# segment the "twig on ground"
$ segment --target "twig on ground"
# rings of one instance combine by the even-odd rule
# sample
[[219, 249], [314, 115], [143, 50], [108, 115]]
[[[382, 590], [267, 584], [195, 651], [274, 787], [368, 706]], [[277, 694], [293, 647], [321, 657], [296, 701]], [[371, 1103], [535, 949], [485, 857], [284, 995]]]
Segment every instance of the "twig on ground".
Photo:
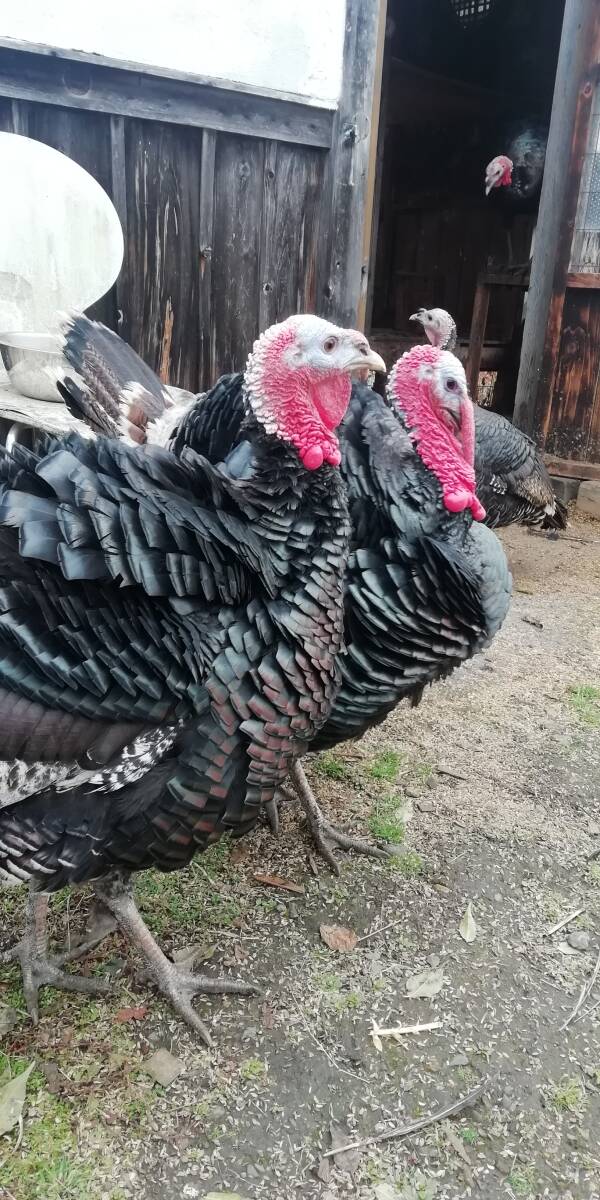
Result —
[[405, 922], [406, 916], [395, 920], [381, 927], [377, 928], [366, 934], [358, 938], [356, 945], [372, 937], [374, 937], [384, 932]]
[[480, 1097], [489, 1085], [489, 1079], [482, 1082], [464, 1097], [440, 1110], [402, 1126], [398, 1126], [386, 1132], [363, 1139], [359, 1139], [325, 1152], [321, 1157], [326, 1158], [352, 1150], [365, 1148], [371, 1145], [386, 1141], [393, 1140], [411, 1135], [437, 1122], [458, 1114], [466, 1108], [472, 1106]]
[[569, 915], [562, 919], [549, 929], [546, 932], [544, 936], [548, 937], [562, 929], [573, 920], [584, 913], [585, 907], [582, 906], [569, 914]]
[[469, 777], [462, 773], [443, 767], [439, 766], [435, 768], [437, 773], [437, 774], [444, 775], [462, 781], [469, 781]]
[[600, 952], [599, 952], [594, 969], [590, 978], [582, 987], [579, 998], [573, 1010], [567, 1019], [560, 1027], [561, 1032], [565, 1030], [573, 1021], [576, 1017], [585, 1001], [588, 999], [595, 985], [596, 980], [600, 971]]
[[370, 1035], [376, 1049], [382, 1050], [382, 1045], [380, 1039], [383, 1037], [390, 1037], [399, 1042], [404, 1035], [413, 1034], [418, 1034], [444, 1027], [443, 1022], [439, 1020], [426, 1023], [402, 1026], [390, 1027], [379, 1027], [377, 1023], [373, 1018]]

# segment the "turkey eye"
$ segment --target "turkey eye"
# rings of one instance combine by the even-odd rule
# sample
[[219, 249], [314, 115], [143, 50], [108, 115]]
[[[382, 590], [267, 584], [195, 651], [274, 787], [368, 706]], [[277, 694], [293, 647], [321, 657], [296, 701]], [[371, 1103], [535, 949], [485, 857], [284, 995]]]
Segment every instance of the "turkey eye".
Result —
[[446, 381], [446, 386], [447, 390], [454, 392], [458, 390], [458, 384], [456, 380], [451, 378]]
[[323, 345], [323, 349], [327, 352], [332, 352], [336, 348], [337, 344], [337, 339], [333, 336], [326, 339]]

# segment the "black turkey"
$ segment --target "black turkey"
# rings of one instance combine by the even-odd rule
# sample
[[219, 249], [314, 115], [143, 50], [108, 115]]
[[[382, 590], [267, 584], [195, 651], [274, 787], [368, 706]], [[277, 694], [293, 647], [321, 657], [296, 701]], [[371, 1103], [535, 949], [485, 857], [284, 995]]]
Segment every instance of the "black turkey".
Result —
[[[329, 714], [341, 678], [337, 661], [342, 642], [342, 590], [348, 531], [346, 495], [338, 469], [341, 454], [335, 432], [350, 399], [350, 372], [359, 366], [384, 369], [363, 335], [312, 317], [295, 317], [267, 331], [256, 343], [239, 390], [240, 424], [235, 448], [217, 468], [187, 444], [178, 457], [158, 447], [131, 447], [113, 439], [49, 441], [43, 456], [19, 447], [0, 456], [0, 750], [10, 787], [14, 761], [32, 765], [31, 779], [0, 808], [0, 870], [44, 893], [89, 880], [128, 936], [137, 943], [160, 990], [195, 1029], [208, 1036], [190, 1000], [198, 991], [248, 991], [248, 985], [181, 972], [160, 950], [138, 913], [129, 884], [130, 873], [152, 866], [176, 871], [227, 830], [239, 834], [249, 829]], [[98, 981], [76, 980], [47, 959], [43, 898], [31, 897], [27, 934], [11, 955], [22, 963], [27, 1005], [36, 1019], [38, 986], [47, 983], [84, 991], [98, 990]], [[210, 398], [218, 409], [227, 389], [217, 385]]]
[[[387, 402], [364, 385], [354, 384], [348, 413], [340, 429], [343, 475], [346, 482], [352, 526], [351, 549], [346, 578], [345, 625], [347, 652], [341, 659], [342, 687], [330, 718], [313, 744], [317, 750], [359, 735], [382, 720], [404, 696], [416, 703], [426, 685], [442, 678], [488, 643], [500, 626], [509, 604], [510, 582], [504, 554], [496, 537], [472, 519], [484, 515], [474, 493], [473, 452], [473, 407], [468, 397], [463, 367], [452, 354], [420, 346], [399, 360], [390, 377]], [[136, 441], [158, 417], [164, 432], [171, 424], [174, 436], [170, 444], [177, 456], [191, 445], [218, 463], [238, 439], [242, 416], [239, 375], [229, 377], [229, 405], [216, 406], [211, 396], [190, 408], [169, 406], [161, 415], [149, 395], [147, 417], [142, 392], [137, 388], [134, 413], [132, 380], [139, 378], [134, 351], [84, 318], [77, 318], [67, 330], [65, 353], [79, 380], [71, 401], [78, 415], [93, 422], [94, 398], [98, 399], [98, 359], [101, 353], [111, 356], [100, 372], [103, 379], [121, 374], [121, 385], [106, 407], [119, 416], [112, 431], [133, 427]], [[319, 848], [335, 870], [334, 847], [372, 853], [378, 849], [331, 826], [322, 816], [298, 761], [291, 772]]]
[[[486, 510], [486, 523], [494, 528], [516, 523], [548, 530], [565, 530], [567, 523], [567, 508], [554, 492], [549, 474], [534, 442], [503, 416], [475, 405], [475, 464], [478, 496]], [[420, 322], [430, 344], [454, 351], [457, 341], [457, 332], [455, 322], [449, 313], [439, 308], [420, 308], [410, 319]]]
[[[512, 124], [500, 136], [501, 152], [488, 163], [485, 173], [485, 192], [488, 197], [492, 192], [495, 199], [502, 207], [507, 237], [509, 264], [513, 266], [512, 227], [515, 214], [522, 212], [537, 213], [544, 170], [548, 136], [548, 128], [542, 124], [527, 120]], [[533, 255], [533, 237], [529, 256]]]

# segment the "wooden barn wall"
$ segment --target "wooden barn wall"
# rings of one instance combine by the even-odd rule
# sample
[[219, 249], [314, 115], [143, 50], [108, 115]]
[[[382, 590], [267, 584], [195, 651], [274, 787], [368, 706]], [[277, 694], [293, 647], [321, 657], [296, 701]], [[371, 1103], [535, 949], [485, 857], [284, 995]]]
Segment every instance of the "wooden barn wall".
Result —
[[123, 226], [126, 247], [123, 269], [113, 291], [97, 304], [91, 314], [122, 333], [166, 382], [195, 391], [210, 385], [220, 373], [240, 368], [259, 329], [298, 310], [317, 310], [318, 236], [326, 150], [316, 146], [160, 121], [0, 97], [0, 129], [29, 135], [67, 154], [93, 175], [113, 199]]
[[562, 313], [557, 365], [553, 385], [545, 448], [548, 453], [561, 458], [600, 463], [600, 82], [596, 82], [588, 127], [586, 152], [584, 156]]

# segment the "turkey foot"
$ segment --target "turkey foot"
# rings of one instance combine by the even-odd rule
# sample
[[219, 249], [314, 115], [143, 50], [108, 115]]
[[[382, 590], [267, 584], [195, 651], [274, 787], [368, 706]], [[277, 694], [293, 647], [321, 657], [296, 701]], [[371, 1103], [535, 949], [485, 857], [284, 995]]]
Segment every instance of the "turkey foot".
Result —
[[333, 852], [336, 847], [345, 850], [350, 850], [380, 859], [386, 859], [392, 856], [392, 852], [379, 845], [374, 845], [358, 837], [337, 829], [326, 820], [316, 800], [300, 763], [296, 762], [291, 770], [290, 775], [295, 787], [302, 807], [305, 814], [317, 849], [335, 874], [339, 876], [339, 867]]
[[49, 896], [42, 893], [30, 893], [27, 903], [25, 933], [22, 939], [11, 949], [0, 956], [0, 963], [20, 962], [23, 988], [27, 1010], [35, 1026], [39, 1020], [39, 989], [43, 986], [51, 986], [62, 990], [92, 995], [106, 994], [110, 988], [105, 981], [71, 975], [61, 969], [64, 964], [82, 956], [95, 946], [101, 938], [90, 939], [72, 951], [53, 957], [48, 956], [47, 939], [47, 919]]
[[184, 1021], [201, 1036], [208, 1046], [212, 1046], [212, 1040], [206, 1027], [190, 1002], [197, 993], [251, 995], [261, 990], [253, 984], [232, 980], [227, 977], [209, 977], [182, 970], [165, 956], [150, 932], [137, 908], [128, 878], [125, 873], [116, 873], [95, 886], [96, 895], [113, 914], [120, 928], [143, 955], [147, 969], [161, 994], [170, 1001], [173, 1008]]

